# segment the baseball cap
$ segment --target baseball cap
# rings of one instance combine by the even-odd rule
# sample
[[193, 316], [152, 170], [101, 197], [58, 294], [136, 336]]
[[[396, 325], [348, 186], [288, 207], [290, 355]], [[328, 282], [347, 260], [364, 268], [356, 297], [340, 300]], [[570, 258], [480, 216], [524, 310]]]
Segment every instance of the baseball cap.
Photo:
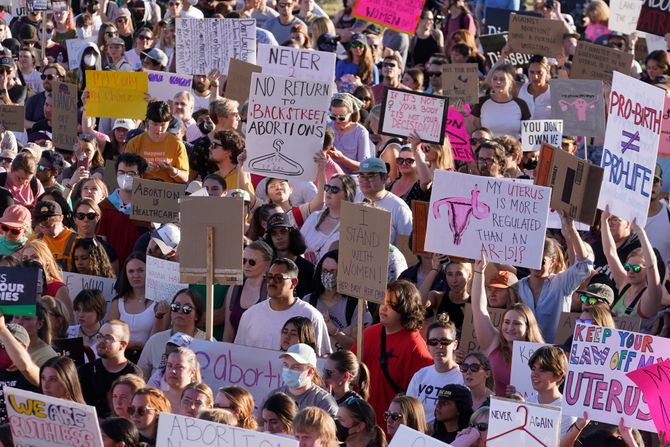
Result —
[[384, 161], [379, 158], [367, 158], [362, 161], [359, 168], [358, 173], [382, 173], [386, 174], [388, 173], [386, 165]]
[[167, 343], [180, 347], [188, 347], [193, 340], [193, 337], [181, 332], [177, 332], [170, 337]]
[[381, 27], [378, 25], [373, 23], [368, 25], [366, 29], [361, 32], [364, 34], [370, 34], [377, 35], [381, 34]]
[[286, 213], [280, 212], [281, 213], [276, 213], [270, 216], [267, 221], [267, 228], [269, 233], [273, 228], [278, 227], [287, 227], [289, 228], [294, 226], [290, 221], [289, 217]]
[[9, 226], [16, 227], [30, 227], [31, 223], [31, 216], [30, 212], [27, 208], [23, 206], [18, 204], [14, 204], [6, 208], [4, 212], [0, 218], [0, 223], [5, 224]]
[[26, 330], [23, 326], [14, 323], [10, 323], [5, 325], [9, 331], [19, 343], [27, 347], [30, 345], [30, 337]]
[[135, 129], [135, 124], [133, 120], [129, 119], [116, 119], [113, 125], [113, 129], [122, 128], [123, 128], [127, 130], [131, 130]]
[[151, 59], [163, 67], [167, 67], [168, 63], [168, 58], [166, 54], [161, 50], [156, 48], [153, 48], [149, 50], [141, 53], [143, 55]]
[[585, 290], [577, 290], [577, 293], [598, 298], [604, 300], [611, 306], [614, 301], [614, 293], [611, 287], [605, 284], [601, 283], [593, 283], [588, 286]]
[[317, 48], [322, 51], [331, 52], [335, 52], [337, 48], [337, 44], [340, 40], [339, 36], [329, 33], [325, 33], [317, 38]]
[[16, 157], [17, 153], [17, 151], [16, 150], [8, 149], [2, 149], [0, 152], [0, 158], [9, 158], [13, 159]]
[[663, 172], [662, 167], [658, 164], [657, 163], [655, 167], [654, 176], [655, 178], [662, 179], [663, 177]]
[[298, 343], [289, 347], [286, 353], [281, 354], [278, 358], [282, 358], [288, 356], [292, 358], [296, 361], [301, 364], [308, 364], [316, 368], [317, 366], [317, 357], [315, 352], [313, 348], [306, 344], [302, 343]]
[[132, 16], [131, 12], [125, 7], [121, 7], [123, 8], [118, 8], [116, 16], [114, 19], [115, 20], [116, 20], [121, 17], [124, 17], [131, 18]]
[[0, 57], [0, 66], [11, 68], [15, 68], [15, 63], [13, 58], [5, 55], [5, 56]]
[[566, 135], [562, 136], [562, 141], [561, 139], [562, 144], [571, 144], [576, 142], [576, 140], [574, 137], [570, 136], [564, 136]]
[[164, 255], [167, 255], [171, 252], [176, 249], [180, 241], [180, 235], [181, 237], [180, 229], [176, 224], [170, 223], [166, 223], [152, 233], [151, 238], [156, 244]]
[[438, 391], [437, 398], [439, 400], [451, 400], [457, 402], [468, 404], [468, 402], [471, 409], [472, 405], [472, 399], [471, 392], [464, 386], [456, 384], [450, 384], [443, 387]]
[[27, 152], [31, 154], [36, 161], [39, 161], [41, 157], [42, 151], [42, 147], [33, 142], [32, 142], [25, 144], [22, 148], [20, 152]]
[[367, 45], [367, 39], [363, 34], [357, 33], [351, 37], [350, 43], [356, 43], [354, 42], [362, 43]]
[[59, 204], [54, 201], [48, 200], [38, 201], [33, 211], [33, 218], [36, 219], [45, 218], [49, 217], [62, 215], [62, 210]]
[[518, 282], [518, 278], [514, 273], [507, 271], [502, 270], [497, 273], [497, 275], [489, 282], [488, 286], [494, 288], [506, 289], [510, 287], [514, 284]]

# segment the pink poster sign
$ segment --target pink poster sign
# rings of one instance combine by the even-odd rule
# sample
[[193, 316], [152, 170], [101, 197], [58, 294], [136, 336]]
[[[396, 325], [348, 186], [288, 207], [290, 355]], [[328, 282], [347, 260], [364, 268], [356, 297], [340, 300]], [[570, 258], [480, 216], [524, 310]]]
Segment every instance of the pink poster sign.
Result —
[[388, 28], [413, 35], [415, 32], [423, 7], [425, 0], [358, 0], [353, 10], [353, 15], [366, 21], [373, 22]]
[[[469, 140], [469, 135], [464, 120], [464, 116], [452, 106], [449, 106], [447, 114], [446, 134], [452, 146], [452, 149], [454, 160], [464, 162], [470, 162], [474, 161], [472, 149]], [[470, 112], [470, 106], [466, 104], [466, 111]]]
[[663, 109], [661, 127], [661, 132], [659, 140], [658, 150], [659, 154], [670, 154], [670, 98], [666, 96]]
[[646, 401], [651, 417], [658, 432], [670, 433], [670, 401], [667, 400], [670, 393], [670, 360], [667, 360], [627, 373], [628, 378], [634, 382], [642, 392], [645, 401]]

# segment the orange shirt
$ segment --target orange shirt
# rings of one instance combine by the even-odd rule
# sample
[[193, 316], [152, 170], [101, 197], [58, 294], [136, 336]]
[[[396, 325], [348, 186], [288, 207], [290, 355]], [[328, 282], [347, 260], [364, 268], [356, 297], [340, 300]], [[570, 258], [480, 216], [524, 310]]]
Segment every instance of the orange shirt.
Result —
[[[188, 155], [183, 142], [173, 135], [168, 133], [166, 139], [159, 143], [152, 141], [146, 132], [129, 140], [126, 148], [126, 152], [135, 153], [140, 155], [145, 158], [148, 163], [157, 163], [163, 161], [182, 171], [189, 171]], [[154, 170], [148, 170], [143, 177], [147, 179], [160, 180], [172, 183], [182, 183], [171, 177], [170, 178], [171, 171], [164, 169], [158, 169]]]

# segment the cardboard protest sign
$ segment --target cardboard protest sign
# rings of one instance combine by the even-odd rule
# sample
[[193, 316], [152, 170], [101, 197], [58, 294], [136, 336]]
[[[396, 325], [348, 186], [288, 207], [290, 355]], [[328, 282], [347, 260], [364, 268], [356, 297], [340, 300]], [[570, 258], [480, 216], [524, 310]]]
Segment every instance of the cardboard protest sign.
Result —
[[8, 315], [35, 316], [36, 312], [36, 302], [38, 290], [38, 286], [42, 281], [42, 274], [40, 269], [31, 267], [26, 268], [0, 267], [0, 313]]
[[[480, 42], [484, 51], [485, 56], [489, 65], [493, 65], [502, 57], [501, 52], [503, 48], [507, 43], [508, 39], [508, 32], [480, 36]], [[505, 60], [516, 67], [528, 67], [530, 61], [531, 55], [519, 52], [515, 50]]]
[[392, 88], [385, 88], [380, 118], [380, 134], [401, 137], [409, 136], [412, 132], [417, 132], [423, 142], [442, 144], [445, 137], [444, 131], [447, 117], [448, 100], [442, 97]]
[[564, 211], [571, 219], [589, 225], [593, 225], [596, 215], [601, 183], [603, 179], [603, 169], [567, 152], [548, 145], [543, 145], [536, 171], [535, 185], [552, 186], [551, 200], [550, 204], [553, 209]]
[[358, 0], [354, 6], [352, 15], [368, 22], [372, 22], [391, 29], [413, 35], [419, 21], [425, 0]]
[[54, 82], [52, 89], [53, 100], [52, 115], [53, 142], [56, 148], [67, 150], [73, 150], [74, 145], [78, 140], [78, 101], [79, 97], [77, 85], [68, 83]]
[[335, 71], [336, 57], [335, 53], [329, 52], [318, 51], [310, 49], [286, 47], [266, 44], [258, 44], [256, 64], [262, 68], [262, 72], [266, 74], [309, 80], [332, 82], [335, 80]]
[[246, 131], [247, 168], [250, 172], [264, 176], [291, 179], [301, 179], [313, 181], [316, 176], [315, 154], [322, 149], [327, 114], [329, 109], [333, 84], [330, 82], [302, 80], [253, 72]]
[[[452, 149], [452, 153], [454, 160], [466, 162], [470, 162], [474, 161], [474, 156], [470, 142], [470, 137], [464, 122], [464, 118], [463, 114], [457, 111], [455, 107], [449, 106], [447, 114], [447, 120], [446, 135], [450, 142]], [[466, 111], [470, 114], [470, 107], [468, 104], [464, 104]]]
[[670, 12], [666, 3], [659, 1], [650, 0], [643, 2], [637, 23], [636, 29], [643, 32], [659, 36], [663, 36], [670, 31]]
[[550, 92], [551, 100], [551, 113], [553, 119], [561, 119], [563, 123], [563, 132], [568, 135], [575, 135], [599, 137], [604, 136], [605, 128], [605, 106], [603, 94], [603, 82], [598, 80], [578, 80], [552, 79]]
[[385, 210], [373, 208], [362, 204], [347, 202], [342, 202], [340, 226], [339, 256], [337, 282], [337, 291], [342, 294], [379, 303], [383, 303], [385, 299], [388, 274], [388, 263], [391, 222], [391, 214]]
[[604, 210], [608, 204], [612, 214], [630, 222], [637, 218], [637, 223], [641, 228], [646, 224], [648, 207], [653, 182], [665, 97], [665, 91], [615, 71], [613, 78], [609, 104], [608, 119], [601, 165], [605, 170], [597, 208]]
[[492, 262], [539, 269], [541, 265], [550, 195], [550, 188], [502, 179], [487, 178], [461, 173], [437, 170], [434, 175], [425, 247], [427, 251], [475, 259], [485, 255]]
[[186, 187], [184, 184], [176, 184], [139, 178], [135, 177], [133, 180], [131, 220], [165, 223], [173, 223], [179, 221], [179, 199], [184, 196]]
[[630, 73], [634, 55], [628, 52], [584, 41], [579, 41], [574, 54], [570, 74], [570, 79], [589, 79], [600, 80], [610, 82], [612, 78], [612, 72], [617, 71], [623, 73]]
[[77, 367], [82, 366], [85, 362], [85, 355], [84, 350], [83, 337], [79, 337], [75, 338], [53, 339], [51, 345], [58, 355], [68, 357], [72, 359]]
[[172, 101], [177, 93], [185, 91], [191, 92], [193, 76], [189, 75], [183, 75], [172, 73], [156, 71], [147, 71], [148, 75], [148, 92], [151, 97], [164, 101]]
[[231, 59], [229, 66], [228, 76], [226, 80], [225, 91], [224, 97], [237, 101], [241, 104], [248, 100], [251, 84], [251, 79], [252, 73], [261, 73], [263, 69], [259, 66], [236, 59]]
[[426, 228], [428, 216], [429, 202], [412, 200], [411, 205], [413, 220], [412, 243], [412, 252], [418, 255], [425, 253], [424, 247], [426, 234]]
[[449, 445], [423, 433], [419, 432], [401, 424], [398, 428], [388, 446], [389, 447], [404, 447], [411, 446], [434, 447], [449, 447]]
[[[179, 203], [181, 230], [181, 239], [179, 249], [180, 279], [181, 283], [198, 284], [206, 284], [206, 278], [208, 269], [207, 260], [207, 228], [211, 226], [214, 230], [214, 282], [220, 284], [242, 284], [243, 230], [244, 229], [243, 198], [199, 197], [188, 196], [181, 199]], [[225, 215], [225, 219], [220, 218]]]
[[64, 282], [68, 289], [70, 296], [74, 299], [78, 293], [85, 289], [96, 289], [101, 291], [107, 302], [109, 304], [117, 294], [116, 290], [114, 288], [117, 280], [114, 278], [106, 278], [95, 276], [69, 272], [62, 272]]
[[655, 432], [655, 427], [649, 416], [649, 410], [642, 397], [642, 392], [626, 374], [666, 359], [670, 353], [670, 339], [623, 330], [576, 323], [571, 349], [568, 359], [568, 370], [563, 392], [564, 398], [562, 406], [564, 414], [579, 417], [587, 410], [591, 420], [617, 425], [623, 417], [625, 426], [645, 431]]
[[19, 389], [5, 386], [4, 391], [7, 414], [11, 428], [14, 444], [35, 447], [70, 447], [74, 446], [103, 447], [102, 439], [95, 407]]
[[15, 132], [21, 132], [25, 131], [24, 119], [25, 115], [25, 105], [0, 105], [0, 123], [8, 130]]
[[81, 53], [90, 43], [89, 39], [70, 38], [65, 41], [67, 52], [69, 65], [76, 68], [77, 64], [81, 59]]
[[161, 301], [171, 300], [178, 291], [188, 287], [188, 284], [180, 283], [179, 263], [161, 259], [150, 256], [146, 256], [146, 264], [145, 297], [158, 302]]
[[510, 384], [515, 387], [516, 391], [526, 399], [531, 395], [536, 393], [532, 385], [531, 378], [531, 369], [528, 363], [531, 357], [536, 350], [544, 346], [550, 346], [544, 343], [520, 341], [514, 341], [512, 349], [512, 363], [510, 380]]
[[486, 10], [485, 24], [482, 27], [482, 34], [484, 35], [501, 33], [509, 31], [510, 14], [516, 14], [539, 17], [541, 16], [533, 11], [515, 11], [508, 9], [494, 8], [487, 5]]
[[562, 49], [563, 35], [565, 31], [565, 27], [562, 21], [553, 20], [517, 14], [511, 14], [509, 25], [509, 46], [516, 51], [529, 54], [540, 54], [549, 57], [562, 57]]
[[19, 17], [27, 15], [28, 10], [27, 5], [27, 0], [1, 0], [0, 4], [6, 6], [6, 10], [14, 17]]
[[617, 31], [624, 34], [630, 34], [636, 31], [637, 27], [638, 19], [640, 15], [644, 0], [610, 0], [609, 5], [610, 11], [609, 13], [608, 28], [613, 31]]
[[668, 414], [668, 405], [666, 401], [670, 391], [670, 360], [666, 360], [638, 369], [627, 374], [627, 375], [637, 386], [641, 391], [649, 409], [651, 418], [658, 432], [668, 433], [670, 429], [670, 414]]
[[[465, 304], [463, 325], [459, 342], [459, 349], [463, 349], [465, 352], [478, 351], [480, 350], [480, 346], [476, 338], [473, 322], [472, 306], [469, 302]], [[500, 328], [506, 309], [488, 307], [488, 312], [490, 316], [492, 323], [495, 327]]]
[[491, 396], [487, 437], [486, 443], [487, 447], [532, 446], [556, 447], [559, 445], [561, 414], [561, 409], [557, 407], [535, 404]]
[[204, 19], [184, 18], [177, 18], [175, 27], [176, 33], [175, 52], [177, 73], [188, 75], [206, 75], [212, 70], [217, 70], [224, 74], [228, 75], [229, 63], [232, 58], [255, 64], [256, 56], [256, 24], [255, 19], [228, 19], [208, 18]]
[[[575, 324], [580, 317], [581, 313], [571, 312], [572, 313], [563, 312], [559, 320], [559, 323], [554, 341], [558, 344], [562, 344], [573, 336]], [[642, 321], [636, 315], [620, 315], [618, 316], [613, 316], [616, 328], [626, 331], [638, 332]]]
[[87, 89], [90, 95], [86, 106], [88, 116], [95, 117], [120, 118], [145, 119], [147, 104], [144, 97], [148, 92], [148, 74], [144, 72], [91, 71], [87, 72]]
[[670, 98], [666, 97], [664, 102], [663, 115], [662, 117], [661, 132], [659, 140], [658, 150], [659, 154], [670, 154]]
[[471, 63], [465, 63], [461, 64], [446, 64], [442, 66], [442, 79], [444, 96], [448, 98], [450, 102], [461, 100], [466, 103], [477, 103], [479, 99], [479, 77], [477, 64]]
[[562, 120], [525, 120], [521, 122], [521, 142], [523, 151], [539, 151], [544, 143], [560, 147], [563, 133], [563, 125]]

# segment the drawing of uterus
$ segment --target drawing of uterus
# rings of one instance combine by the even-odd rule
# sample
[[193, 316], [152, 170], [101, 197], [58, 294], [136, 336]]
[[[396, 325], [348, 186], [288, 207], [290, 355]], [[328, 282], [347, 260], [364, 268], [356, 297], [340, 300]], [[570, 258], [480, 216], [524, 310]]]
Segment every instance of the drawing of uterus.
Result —
[[440, 199], [433, 204], [433, 214], [436, 219], [441, 219], [440, 208], [445, 205], [447, 206], [449, 226], [453, 234], [453, 241], [455, 245], [460, 245], [463, 235], [469, 224], [471, 216], [479, 220], [486, 218], [490, 214], [490, 209], [489, 205], [479, 201], [478, 197], [480, 193], [476, 184], [472, 190], [470, 198], [462, 197], [451, 197]]

